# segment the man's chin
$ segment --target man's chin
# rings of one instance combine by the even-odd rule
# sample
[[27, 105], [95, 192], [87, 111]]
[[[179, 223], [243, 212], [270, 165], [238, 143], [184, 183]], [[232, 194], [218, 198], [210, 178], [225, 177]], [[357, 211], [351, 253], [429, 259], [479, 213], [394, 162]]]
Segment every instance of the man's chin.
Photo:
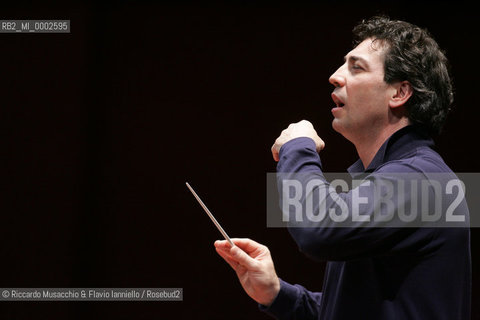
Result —
[[334, 119], [332, 122], [332, 128], [337, 132], [340, 134], [346, 139], [350, 141], [351, 141], [348, 137], [347, 133], [347, 129], [346, 131], [344, 125], [343, 127], [340, 120], [336, 118], [334, 118]]
[[340, 120], [336, 118], [334, 118], [332, 122], [332, 128], [337, 132], [343, 135], [342, 132], [342, 127], [340, 123]]

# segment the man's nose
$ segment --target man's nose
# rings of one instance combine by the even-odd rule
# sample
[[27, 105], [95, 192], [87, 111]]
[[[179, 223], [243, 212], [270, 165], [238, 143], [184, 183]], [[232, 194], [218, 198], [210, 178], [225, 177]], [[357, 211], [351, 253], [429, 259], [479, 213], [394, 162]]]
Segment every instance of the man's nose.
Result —
[[341, 87], [345, 85], [345, 78], [342, 73], [343, 66], [338, 69], [330, 76], [329, 81], [330, 83], [336, 87]]

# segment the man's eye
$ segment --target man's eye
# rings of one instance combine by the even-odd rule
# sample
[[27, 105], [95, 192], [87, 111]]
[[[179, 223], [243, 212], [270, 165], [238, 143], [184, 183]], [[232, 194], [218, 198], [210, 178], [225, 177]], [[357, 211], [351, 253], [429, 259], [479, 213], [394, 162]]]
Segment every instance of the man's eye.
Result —
[[362, 70], [363, 68], [362, 67], [357, 65], [353, 65], [352, 68], [353, 69], [358, 70]]

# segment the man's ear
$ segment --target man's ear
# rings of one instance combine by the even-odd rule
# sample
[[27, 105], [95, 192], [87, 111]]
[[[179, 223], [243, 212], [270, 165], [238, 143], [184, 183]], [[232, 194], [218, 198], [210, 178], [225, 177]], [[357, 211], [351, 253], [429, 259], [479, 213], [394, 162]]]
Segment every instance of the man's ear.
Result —
[[411, 97], [413, 93], [413, 89], [411, 85], [408, 81], [404, 81], [400, 82], [397, 82], [391, 86], [395, 89], [394, 93], [390, 99], [389, 104], [390, 107], [393, 108], [399, 107], [405, 104], [410, 97]]

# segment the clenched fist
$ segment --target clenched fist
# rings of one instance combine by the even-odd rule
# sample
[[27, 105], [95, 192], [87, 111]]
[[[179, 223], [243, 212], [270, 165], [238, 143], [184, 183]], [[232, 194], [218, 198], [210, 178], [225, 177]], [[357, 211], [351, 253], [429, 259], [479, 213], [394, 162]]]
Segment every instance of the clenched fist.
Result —
[[325, 147], [324, 141], [320, 138], [310, 122], [306, 120], [302, 120], [302, 121], [295, 123], [290, 124], [287, 129], [283, 130], [280, 136], [276, 140], [271, 149], [274, 160], [278, 162], [279, 160], [279, 152], [281, 147], [287, 142], [293, 139], [300, 137], [307, 137], [312, 139], [315, 143], [316, 147], [316, 151], [319, 152]]

